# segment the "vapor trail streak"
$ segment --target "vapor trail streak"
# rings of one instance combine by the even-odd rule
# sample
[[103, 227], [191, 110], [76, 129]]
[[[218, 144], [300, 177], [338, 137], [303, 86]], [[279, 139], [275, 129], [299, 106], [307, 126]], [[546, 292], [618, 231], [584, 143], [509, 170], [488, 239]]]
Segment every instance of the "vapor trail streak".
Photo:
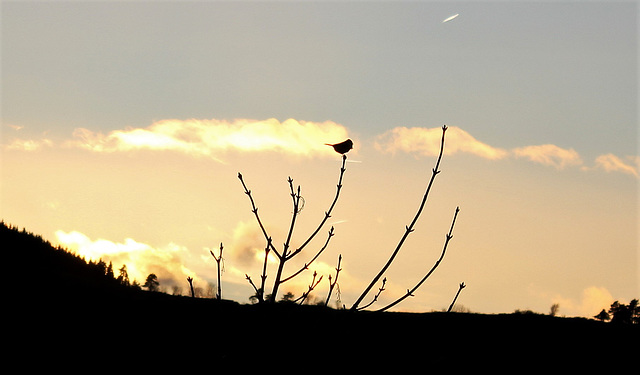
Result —
[[442, 21], [442, 23], [445, 23], [454, 19], [459, 16], [459, 14], [455, 14], [455, 15], [449, 17]]

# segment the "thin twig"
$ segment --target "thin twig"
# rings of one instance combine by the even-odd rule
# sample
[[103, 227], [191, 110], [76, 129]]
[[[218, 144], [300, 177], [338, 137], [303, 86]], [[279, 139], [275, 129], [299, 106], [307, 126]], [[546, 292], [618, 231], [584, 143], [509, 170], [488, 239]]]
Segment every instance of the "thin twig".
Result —
[[280, 258], [281, 256], [272, 243], [271, 238], [268, 234], [258, 214], [258, 209], [255, 204], [254, 200], [251, 194], [251, 190], [248, 189], [244, 181], [241, 173], [238, 173], [238, 177], [242, 184], [245, 193], [249, 198], [252, 208], [252, 212], [253, 212], [265, 238], [268, 242], [270, 249], [273, 250], [277, 257]]
[[462, 283], [459, 284], [459, 288], [452, 302], [447, 311], [447, 312], [451, 312], [452, 309], [462, 289], [466, 287], [466, 286], [463, 281]]
[[449, 233], [446, 236], [445, 242], [443, 248], [443, 250], [439, 258], [430, 270], [411, 290], [407, 290], [407, 293], [392, 303], [378, 310], [379, 311], [384, 311], [394, 306], [413, 294], [426, 280], [434, 271], [438, 267], [445, 255], [449, 241], [453, 238], [452, 233], [459, 210], [459, 207], [457, 207], [453, 218]]
[[220, 264], [223, 259], [222, 255], [223, 253], [223, 245], [221, 242], [220, 247], [220, 254], [217, 258], [215, 254], [214, 254], [212, 250], [210, 250], [210, 252], [217, 264], [217, 270], [218, 286], [217, 299], [220, 300], [221, 298], [221, 268]]
[[265, 255], [261, 277], [261, 287], [259, 291], [257, 291], [257, 293], [259, 297], [259, 302], [263, 302], [264, 300], [264, 295], [265, 285], [267, 277], [268, 258], [271, 247], [271, 238], [269, 237], [267, 241], [267, 245], [265, 247]]
[[321, 281], [323, 277], [321, 276], [316, 282], [317, 272], [314, 271], [313, 278], [311, 283], [308, 287], [308, 288], [307, 292], [303, 293], [302, 296], [295, 300], [294, 302], [296, 302], [300, 301], [299, 303], [302, 305], [311, 292]]
[[394, 260], [409, 234], [414, 230], [413, 228], [417, 221], [426, 203], [430, 191], [436, 176], [440, 171], [438, 170], [442, 156], [444, 148], [445, 135], [447, 128], [446, 124], [442, 128], [442, 136], [439, 155], [435, 166], [432, 170], [432, 175], [421, 203], [417, 212], [410, 225], [405, 227], [406, 228], [405, 232], [400, 241], [387, 262], [359, 297], [351, 308], [351, 310], [358, 310], [358, 307], [361, 302], [386, 271], [393, 261]]
[[248, 274], [245, 274], [245, 277], [253, 288], [254, 288], [254, 290], [257, 294], [259, 291], [259, 290], [255, 284], [253, 282], [251, 278]]
[[[279, 287], [282, 282], [281, 278], [284, 267], [284, 263], [300, 253], [303, 249], [315, 236], [325, 224], [337, 202], [342, 186], [343, 175], [346, 170], [345, 165], [347, 158], [346, 154], [342, 156], [342, 165], [340, 169], [340, 173], [336, 193], [333, 202], [325, 214], [319, 225], [303, 244], [290, 254], [285, 251], [280, 257], [279, 255], [280, 261], [274, 281], [274, 285], [273, 287], [271, 301], [275, 301]], [[294, 215], [295, 215], [298, 207], [296, 204], [294, 207]], [[292, 187], [292, 182], [290, 182], [290, 186]], [[296, 202], [299, 203], [299, 198]], [[293, 229], [293, 222], [291, 227]]]
[[339, 274], [342, 269], [340, 267], [342, 256], [340, 253], [338, 260], [338, 263], [336, 269], [336, 274], [335, 278], [332, 283], [332, 279], [331, 275], [328, 276], [329, 282], [329, 289], [326, 301], [325, 302], [325, 306], [328, 306], [332, 292], [334, 288], [337, 283]]
[[386, 277], [385, 277], [382, 282], [382, 286], [380, 287], [378, 291], [374, 297], [371, 302], [370, 302], [366, 305], [358, 308], [358, 312], [360, 310], [362, 310], [367, 308], [377, 301], [380, 295], [385, 289], [385, 287], [384, 289], [387, 280]]
[[335, 196], [333, 201], [329, 208], [325, 213], [324, 217], [318, 226], [305, 242], [299, 247], [290, 255], [287, 257], [291, 258], [300, 253], [303, 249], [315, 236], [319, 232], [331, 215], [331, 213], [335, 206], [338, 200], [340, 192], [342, 188], [342, 182], [344, 174], [346, 170], [345, 165], [347, 158], [346, 154], [343, 154], [342, 159], [342, 165], [340, 169], [340, 173]]
[[283, 259], [286, 260], [289, 246], [296, 221], [297, 216], [299, 212], [298, 206], [300, 199], [300, 187], [298, 185], [297, 194], [294, 192], [293, 179], [289, 176], [288, 181], [290, 188], [290, 194], [292, 198], [293, 204], [293, 210], [292, 217], [289, 230], [283, 249]]
[[328, 246], [330, 240], [334, 235], [333, 230], [334, 232], [334, 227], [331, 227], [330, 231], [328, 232], [328, 236], [323, 246], [309, 262], [305, 263], [303, 267], [299, 270], [290, 276], [281, 280], [281, 284], [293, 278], [305, 270], [307, 270], [310, 264], [314, 262]]

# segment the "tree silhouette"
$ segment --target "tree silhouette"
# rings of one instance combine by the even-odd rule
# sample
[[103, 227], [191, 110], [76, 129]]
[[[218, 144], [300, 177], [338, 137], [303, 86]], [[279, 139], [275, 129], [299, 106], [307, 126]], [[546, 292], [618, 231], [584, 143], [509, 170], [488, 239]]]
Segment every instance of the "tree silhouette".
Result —
[[[254, 215], [266, 241], [264, 261], [260, 287], [254, 284], [249, 275], [245, 275], [247, 279], [257, 294], [256, 298], [259, 302], [266, 301], [274, 302], [281, 284], [294, 278], [307, 269], [312, 262], [316, 260], [327, 247], [330, 240], [334, 233], [334, 227], [329, 230], [327, 239], [324, 244], [320, 249], [302, 268], [288, 276], [285, 277], [283, 273], [286, 263], [293, 258], [301, 253], [323, 227], [331, 215], [331, 213], [337, 202], [342, 188], [342, 179], [346, 170], [345, 165], [348, 156], [343, 154], [339, 177], [336, 192], [333, 200], [329, 208], [325, 213], [318, 226], [299, 247], [295, 249], [291, 249], [291, 242], [293, 233], [298, 216], [304, 205], [304, 199], [301, 194], [301, 187], [294, 188], [293, 179], [289, 177], [288, 182], [293, 205], [292, 215], [290, 225], [286, 239], [281, 249], [276, 248], [271, 237], [267, 232], [261, 220], [251, 192], [248, 188], [241, 173], [238, 173], [238, 177], [243, 187], [245, 193], [249, 198], [251, 206], [251, 210]], [[277, 271], [274, 280], [270, 298], [264, 298], [265, 287], [265, 283], [267, 276], [267, 264], [268, 256], [270, 252], [274, 253], [278, 261]]]
[[111, 278], [114, 278], [114, 275], [112, 262], [109, 262], [109, 264], [106, 270], [106, 275]]
[[158, 291], [159, 287], [159, 282], [157, 276], [152, 273], [147, 276], [147, 277], [144, 285], [142, 286], [147, 288], [148, 290], [153, 292]]
[[594, 316], [595, 319], [602, 321], [608, 321], [610, 318], [610, 316], [608, 312], [604, 309], [602, 309], [600, 313]]
[[123, 265], [119, 270], [119, 275], [116, 280], [118, 281], [118, 283], [124, 286], [129, 286], [130, 284], [126, 265]]
[[556, 316], [559, 310], [559, 304], [557, 303], [551, 305], [549, 316]]
[[611, 315], [611, 323], [620, 324], [640, 324], [640, 306], [638, 306], [638, 299], [634, 299], [627, 305], [620, 303], [617, 301], [613, 302], [610, 307], [609, 312]]

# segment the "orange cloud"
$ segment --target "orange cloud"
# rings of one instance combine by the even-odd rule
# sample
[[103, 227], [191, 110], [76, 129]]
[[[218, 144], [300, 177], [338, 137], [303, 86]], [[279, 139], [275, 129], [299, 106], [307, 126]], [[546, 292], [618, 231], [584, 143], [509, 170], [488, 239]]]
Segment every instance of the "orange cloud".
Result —
[[[375, 144], [376, 148], [384, 152], [389, 152], [393, 153], [400, 151], [411, 153], [416, 153], [426, 156], [438, 156], [442, 134], [442, 128], [398, 127], [388, 131], [377, 137]], [[468, 153], [492, 160], [504, 158], [509, 153], [504, 150], [490, 146], [477, 140], [467, 132], [457, 127], [448, 127], [446, 138], [445, 154], [464, 153]]]
[[220, 120], [199, 120], [195, 119], [183, 120], [160, 120], [148, 127], [113, 131], [105, 135], [85, 129], [76, 129], [73, 140], [70, 145], [98, 152], [106, 152], [127, 151], [143, 149], [156, 150], [171, 150], [197, 156], [202, 156], [215, 158], [226, 151], [235, 150], [248, 152], [271, 151], [303, 156], [329, 156], [334, 152], [324, 143], [337, 143], [349, 137], [345, 127], [330, 121], [320, 123], [301, 121], [291, 119], [281, 122], [275, 119], [259, 120], [237, 119], [232, 121]]
[[535, 162], [545, 165], [552, 166], [558, 169], [562, 169], [568, 166], [582, 165], [582, 161], [580, 156], [574, 149], [564, 149], [552, 144], [546, 144], [544, 145], [537, 145], [518, 148], [513, 149], [513, 153], [518, 157], [523, 157]]
[[597, 168], [601, 168], [608, 172], [620, 172], [633, 175], [633, 176], [640, 177], [640, 156], [628, 156], [627, 158], [630, 162], [626, 162], [620, 158], [612, 154], [604, 154], [596, 158], [595, 162]]

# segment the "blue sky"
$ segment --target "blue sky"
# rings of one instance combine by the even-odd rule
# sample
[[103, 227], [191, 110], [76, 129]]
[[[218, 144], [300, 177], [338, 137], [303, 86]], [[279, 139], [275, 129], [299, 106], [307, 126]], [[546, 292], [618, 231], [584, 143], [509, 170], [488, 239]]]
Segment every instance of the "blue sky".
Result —
[[[53, 124], [61, 131], [81, 127], [109, 130], [123, 125], [140, 126], [162, 118], [289, 118], [346, 123], [364, 135], [382, 131], [392, 126], [462, 125], [479, 139], [490, 139], [499, 147], [513, 147], [550, 142], [594, 154], [620, 149], [623, 154], [634, 154], [637, 141], [634, 111], [637, 87], [635, 4], [602, 2], [533, 3], [479, 2], [330, 2], [121, 2], [117, 3], [69, 2], [63, 5], [37, 2], [3, 2], [3, 90], [3, 118], [8, 122], [26, 121], [37, 130]], [[440, 21], [457, 12], [462, 15], [448, 24]]]
[[[234, 119], [278, 120], [264, 127], [275, 138], [292, 142], [282, 130], [287, 119], [300, 122], [317, 124], [308, 140], [321, 135], [348, 136], [357, 141], [350, 166], [370, 201], [353, 196], [355, 202], [370, 206], [384, 196], [419, 194], [425, 178], [413, 175], [431, 161], [425, 140], [444, 124], [450, 125], [452, 180], [442, 182], [449, 206], [435, 209], [446, 228], [452, 208], [461, 202], [471, 206], [475, 222], [519, 212], [526, 230], [495, 246], [502, 260], [508, 246], [540, 244], [540, 215], [562, 216], [570, 206], [581, 219], [591, 217], [601, 231], [622, 230], [619, 259], [629, 279], [612, 282], [617, 264], [591, 283], [585, 269], [570, 268], [586, 244], [592, 244], [588, 254], [597, 253], [594, 228], [577, 230], [568, 222], [558, 223], [558, 233], [576, 233], [562, 248], [567, 273], [578, 276], [560, 292], [543, 282], [524, 280], [505, 295], [527, 295], [534, 309], [543, 310], [556, 299], [581, 314], [582, 293], [606, 290], [607, 298], [638, 298], [637, 233], [638, 130], [637, 7], [636, 2], [435, 2], [431, 1], [329, 2], [217, 2], [100, 2], [86, 1], [52, 2], [2, 1], [2, 71], [3, 219], [53, 238], [57, 230], [123, 244], [127, 237], [156, 249], [175, 241], [190, 254], [199, 252], [204, 244], [181, 242], [182, 233], [169, 240], [167, 230], [148, 231], [148, 227], [164, 228], [159, 222], [138, 228], [107, 229], [107, 218], [84, 213], [93, 226], [57, 213], [67, 204], [77, 212], [84, 208], [63, 197], [78, 193], [63, 182], [84, 174], [96, 190], [86, 198], [104, 197], [105, 184], [125, 195], [126, 186], [136, 186], [132, 161], [148, 167], [155, 159], [133, 153], [124, 143], [139, 135], [173, 139], [170, 155], [160, 146], [134, 146], [153, 149], [164, 163], [156, 173], [165, 176], [189, 166], [228, 180], [228, 194], [239, 192], [235, 175], [241, 165], [265, 178], [257, 189], [272, 189], [264, 171], [271, 167], [285, 174], [297, 171], [314, 183], [325, 166], [325, 155], [293, 162], [262, 153], [216, 154], [211, 138], [232, 137], [243, 129]], [[526, 298], [492, 304], [483, 301], [496, 292], [487, 275], [476, 274], [487, 286], [468, 307], [489, 312], [526, 308]], [[55, 171], [58, 195], [40, 190], [24, 193], [37, 176]], [[208, 228], [223, 237], [244, 226], [209, 222]], [[559, 249], [543, 250], [537, 274], [548, 269]], [[490, 241], [495, 225], [488, 222], [469, 232]], [[528, 258], [514, 256], [514, 266], [502, 265], [505, 269], [525, 267]], [[21, 210], [20, 202], [33, 201], [38, 196], [42, 206]], [[166, 198], [172, 194], [157, 185], [144, 188]], [[215, 155], [213, 164], [183, 156]], [[442, 307], [460, 280], [455, 279], [442, 297]], [[409, 220], [414, 204], [396, 204], [408, 208], [399, 229]], [[34, 166], [32, 175], [17, 169], [15, 164]], [[104, 172], [107, 164], [119, 169], [124, 164], [122, 174]], [[424, 300], [410, 309], [436, 308]], [[207, 194], [190, 188], [179, 195]], [[59, 168], [43, 169], [43, 159]], [[367, 272], [352, 277], [362, 284]], [[455, 13], [460, 15], [447, 23], [441, 22]], [[210, 219], [203, 213], [193, 221]], [[616, 194], [615, 201], [601, 202]], [[354, 213], [365, 208], [350, 206]]]

